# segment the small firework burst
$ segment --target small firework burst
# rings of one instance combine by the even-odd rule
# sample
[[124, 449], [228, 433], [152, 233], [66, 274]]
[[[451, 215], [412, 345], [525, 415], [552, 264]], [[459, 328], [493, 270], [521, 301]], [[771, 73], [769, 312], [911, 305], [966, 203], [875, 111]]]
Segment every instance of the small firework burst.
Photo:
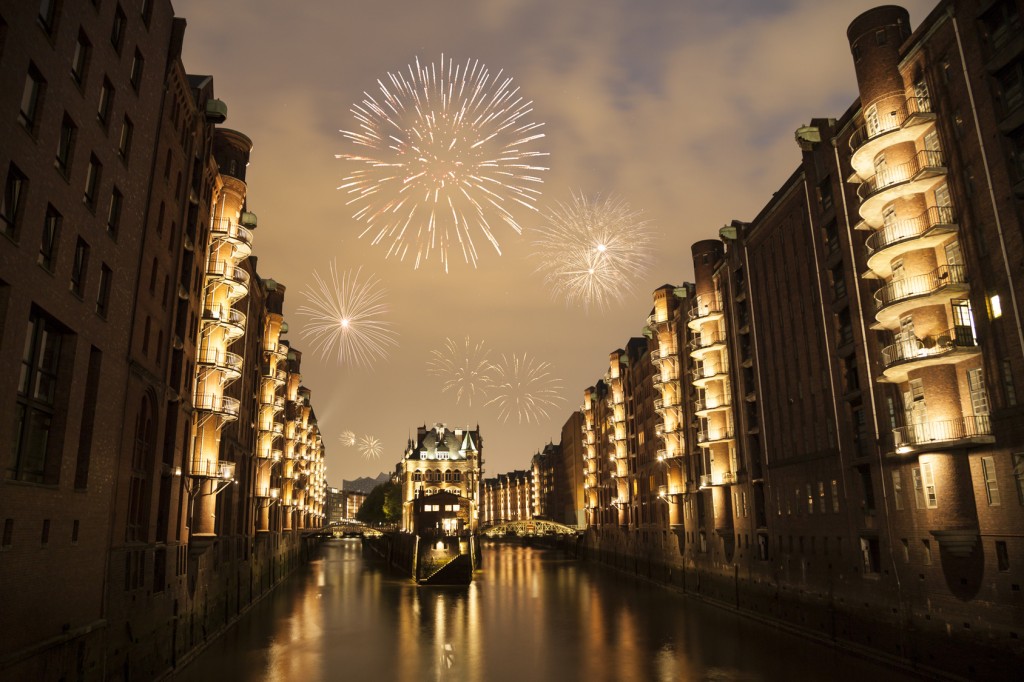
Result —
[[373, 436], [365, 435], [358, 439], [358, 448], [364, 459], [369, 460], [376, 460], [380, 459], [383, 449], [380, 440]]
[[397, 345], [396, 334], [390, 322], [385, 319], [387, 307], [384, 301], [386, 291], [374, 276], [361, 277], [361, 268], [340, 273], [332, 261], [329, 278], [323, 278], [314, 270], [314, 285], [308, 285], [303, 294], [309, 304], [297, 308], [297, 314], [308, 318], [300, 334], [312, 343], [313, 350], [326, 360], [334, 356], [340, 365], [349, 364], [370, 367], [377, 361], [386, 358], [390, 347]]
[[436, 250], [441, 267], [448, 272], [449, 251], [460, 251], [465, 262], [477, 265], [477, 235], [486, 239], [501, 254], [496, 228], [502, 223], [520, 235], [521, 228], [514, 211], [520, 206], [535, 211], [545, 168], [536, 163], [548, 154], [533, 148], [545, 136], [539, 131], [543, 124], [531, 121], [532, 102], [524, 99], [510, 77], [491, 73], [483, 63], [471, 59], [462, 64], [442, 56], [438, 63], [421, 64], [418, 58], [406, 68], [378, 80], [379, 94], [364, 93], [364, 100], [350, 109], [356, 121], [353, 130], [340, 132], [357, 150], [336, 155], [354, 165], [337, 189], [344, 191], [357, 221], [365, 225], [360, 235], [387, 246], [387, 255], [403, 259], [413, 253], [416, 268]]
[[519, 423], [539, 422], [549, 418], [548, 410], [560, 405], [564, 400], [560, 393], [563, 387], [560, 379], [555, 378], [551, 372], [551, 366], [548, 362], [538, 361], [525, 354], [519, 355], [502, 356], [501, 361], [493, 366], [493, 376], [488, 388], [489, 392], [493, 396], [485, 405], [495, 405], [499, 412], [498, 418], [503, 422], [508, 422], [510, 418], [516, 417]]
[[357, 442], [357, 437], [355, 433], [350, 430], [346, 430], [340, 435], [339, 439], [345, 447], [354, 447]]
[[489, 351], [483, 342], [473, 343], [467, 335], [462, 343], [447, 338], [444, 348], [432, 351], [427, 366], [428, 373], [440, 377], [442, 381], [442, 392], [455, 391], [456, 403], [471, 406], [474, 398], [485, 398], [486, 387], [490, 381], [492, 366], [489, 360]]
[[554, 296], [563, 299], [570, 305], [581, 305], [586, 312], [591, 308], [604, 309], [613, 301], [618, 301], [634, 291], [636, 285], [646, 272], [654, 252], [654, 232], [650, 223], [642, 217], [642, 212], [631, 208], [628, 203], [614, 196], [600, 197], [574, 193], [569, 202], [560, 202], [545, 216], [543, 224], [534, 231], [532, 242], [534, 255], [538, 263], [537, 272], [543, 275]]

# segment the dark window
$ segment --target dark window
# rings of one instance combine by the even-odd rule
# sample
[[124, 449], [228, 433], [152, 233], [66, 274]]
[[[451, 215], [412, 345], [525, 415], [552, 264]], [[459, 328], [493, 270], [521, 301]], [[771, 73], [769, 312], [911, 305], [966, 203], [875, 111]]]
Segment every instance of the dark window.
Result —
[[110, 36], [111, 44], [119, 54], [123, 45], [125, 36], [127, 20], [126, 15], [119, 4], [116, 8]]
[[70, 289], [76, 296], [80, 297], [83, 295], [84, 283], [87, 271], [89, 252], [89, 245], [83, 239], [78, 238], [74, 255], [70, 284]]
[[91, 348], [84, 396], [74, 485], [75, 490], [87, 489], [89, 471], [91, 459], [91, 451], [99, 382], [102, 363], [102, 352], [95, 347]]
[[108, 312], [109, 304], [109, 296], [111, 287], [112, 271], [106, 264], [102, 264], [101, 267], [96, 303], [96, 313], [105, 318]]
[[880, 46], [885, 45], [887, 42], [886, 30], [883, 29], [876, 31], [875, 36], [876, 40], [876, 44]]
[[1017, 181], [1024, 181], [1024, 125], [1015, 129], [1008, 137], [1009, 144], [1008, 146], [1010, 158], [1011, 171]]
[[11, 518], [6, 518], [4, 524], [2, 542], [0, 542], [0, 548], [7, 548], [12, 545], [14, 520]]
[[92, 155], [88, 166], [85, 181], [83, 200], [90, 209], [94, 210], [96, 205], [97, 193], [100, 181], [102, 169], [102, 165], [96, 157]]
[[62, 333], [54, 321], [34, 309], [28, 322], [21, 364], [17, 396], [13, 470], [14, 478], [35, 482], [56, 483], [59, 476], [59, 439], [51, 439], [57, 392]]
[[878, 574], [880, 567], [880, 557], [879, 542], [878, 538], [868, 537], [860, 537], [860, 543], [862, 558], [862, 565], [865, 574]]
[[62, 217], [51, 204], [47, 209], [42, 232], [39, 252], [37, 258], [37, 263], [49, 271], [53, 272], [58, 247]]
[[1007, 407], [1017, 406], [1017, 402], [1015, 384], [1012, 369], [1011, 361], [1005, 358], [1002, 363], [1004, 392], [1006, 400]]
[[1018, 502], [1024, 506], [1024, 453], [1012, 453], [1013, 472], [1018, 498]]
[[55, 165], [62, 174], [66, 177], [70, 175], [70, 169], [74, 147], [77, 135], [77, 127], [67, 114], [64, 115], [61, 127], [56, 154]]
[[997, 564], [998, 570], [1002, 572], [1009, 571], [1009, 558], [1008, 549], [1006, 541], [996, 541], [995, 545], [997, 560]]
[[142, 18], [145, 26], [149, 26], [152, 16], [153, 4], [152, 0], [142, 0], [142, 6], [140, 12]]
[[50, 519], [44, 519], [42, 526], [41, 541], [41, 545], [45, 546], [48, 544], [49, 540], [51, 522]]
[[998, 71], [995, 75], [998, 91], [998, 97], [1004, 115], [1013, 112], [1024, 104], [1024, 60], [1017, 60]]
[[136, 49], [131, 66], [130, 77], [130, 82], [133, 88], [138, 91], [140, 87], [142, 79], [144, 64], [144, 58], [140, 51]]
[[97, 117], [101, 124], [106, 128], [112, 106], [114, 95], [114, 88], [111, 82], [106, 77], [101, 87], [99, 100], [97, 110]]
[[6, 177], [3, 196], [0, 200], [0, 226], [6, 236], [16, 240], [19, 236], [21, 215], [24, 204], [24, 198], [27, 187], [27, 179], [17, 166], [11, 163]]
[[984, 35], [992, 51], [998, 50], [1002, 47], [1021, 31], [1020, 16], [1013, 0], [1001, 0], [992, 5], [981, 17]]
[[85, 80], [91, 53], [91, 45], [87, 37], [83, 31], [80, 31], [72, 58], [70, 74], [76, 83], [83, 85]]
[[40, 117], [43, 97], [45, 88], [45, 81], [36, 67], [30, 64], [24, 85], [19, 112], [19, 122], [30, 132], [34, 134]]
[[134, 126], [130, 118], [126, 115], [123, 120], [118, 146], [118, 151], [121, 158], [127, 160], [131, 147]]
[[131, 475], [129, 480], [128, 513], [125, 541], [145, 541], [147, 537], [149, 499], [148, 490], [149, 468], [152, 458], [153, 434], [154, 426], [148, 398], [144, 396], [136, 419]]
[[75, 545], [77, 544], [80, 532], [80, 520], [76, 519], [73, 522], [71, 538], [71, 544]]
[[115, 239], [117, 236], [121, 217], [123, 202], [123, 196], [116, 187], [112, 191], [108, 209], [107, 224], [107, 230], [109, 235]]
[[40, 25], [47, 34], [51, 36], [54, 34], [58, 15], [58, 0], [41, 0], [39, 7], [38, 21]]

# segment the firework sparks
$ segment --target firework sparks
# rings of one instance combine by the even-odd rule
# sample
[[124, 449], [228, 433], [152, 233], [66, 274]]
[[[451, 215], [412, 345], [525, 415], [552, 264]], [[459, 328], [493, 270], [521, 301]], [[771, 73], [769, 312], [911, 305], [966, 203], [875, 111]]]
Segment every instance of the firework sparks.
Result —
[[361, 269], [340, 273], [332, 262], [329, 277], [324, 279], [314, 270], [315, 285], [309, 285], [303, 293], [309, 304], [297, 308], [297, 313], [308, 318], [300, 334], [312, 343], [312, 348], [325, 359], [335, 356], [338, 363], [371, 366], [374, 362], [385, 358], [390, 347], [397, 345], [395, 332], [383, 317], [388, 310], [384, 300], [386, 292], [375, 277], [360, 278]]
[[354, 432], [350, 430], [346, 430], [340, 435], [339, 439], [345, 447], [354, 447], [357, 441], [357, 437]]
[[389, 255], [403, 260], [412, 252], [416, 268], [436, 250], [443, 269], [448, 272], [449, 250], [461, 251], [464, 260], [476, 266], [478, 255], [474, 235], [479, 233], [501, 254], [495, 228], [503, 223], [519, 235], [522, 230], [513, 212], [519, 205], [535, 211], [545, 167], [535, 164], [548, 154], [532, 148], [544, 135], [538, 131], [544, 124], [530, 121], [532, 102], [524, 99], [501, 70], [495, 76], [477, 59], [458, 64], [442, 55], [439, 63], [415, 64], [377, 81], [380, 92], [375, 96], [364, 92], [364, 100], [351, 108], [356, 124], [353, 130], [340, 132], [358, 151], [336, 155], [356, 165], [340, 184], [355, 212], [353, 217], [365, 225], [360, 237], [370, 235], [373, 244], [386, 243]]
[[380, 459], [383, 449], [382, 445], [379, 439], [369, 435], [365, 435], [358, 439], [358, 448], [364, 459], [369, 460], [373, 459], [375, 460]]
[[535, 360], [525, 353], [520, 356], [502, 356], [501, 361], [493, 366], [494, 375], [489, 385], [489, 390], [494, 396], [485, 405], [496, 405], [499, 411], [498, 418], [505, 423], [514, 415], [520, 423], [538, 422], [549, 417], [548, 411], [565, 401], [560, 392], [563, 387], [560, 380], [552, 376], [549, 363]]
[[559, 202], [545, 217], [544, 225], [537, 229], [533, 243], [535, 257], [539, 262], [537, 272], [543, 274], [554, 296], [564, 298], [569, 305], [582, 305], [585, 311], [593, 307], [601, 309], [631, 293], [646, 271], [653, 254], [654, 233], [649, 222], [642, 218], [642, 212], [631, 208], [628, 203], [616, 197], [588, 197], [581, 193], [574, 193], [568, 203]]
[[467, 335], [462, 343], [447, 339], [443, 349], [432, 351], [427, 366], [428, 373], [442, 378], [442, 392], [455, 391], [457, 403], [471, 406], [474, 397], [485, 398], [485, 388], [489, 383], [492, 366], [488, 359], [489, 351], [482, 342], [473, 343]]

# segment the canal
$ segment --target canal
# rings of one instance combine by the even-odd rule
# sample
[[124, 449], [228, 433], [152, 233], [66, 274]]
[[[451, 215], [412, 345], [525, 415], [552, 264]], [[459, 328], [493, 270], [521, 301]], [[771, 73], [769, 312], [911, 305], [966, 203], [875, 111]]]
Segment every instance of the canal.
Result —
[[605, 568], [569, 559], [557, 552], [511, 545], [484, 546], [484, 569], [469, 587], [418, 587], [364, 558], [357, 540], [333, 540], [323, 546], [318, 559], [300, 570], [173, 678], [177, 681], [304, 681], [527, 681], [782, 680], [914, 680], [882, 665], [809, 641]]

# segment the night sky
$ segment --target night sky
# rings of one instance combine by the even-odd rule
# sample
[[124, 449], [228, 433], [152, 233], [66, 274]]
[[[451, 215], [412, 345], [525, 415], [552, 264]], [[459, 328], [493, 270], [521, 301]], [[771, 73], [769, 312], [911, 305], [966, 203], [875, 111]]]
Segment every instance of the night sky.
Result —
[[[563, 422], [582, 401], [582, 392], [606, 372], [608, 354], [642, 332], [655, 287], [691, 280], [690, 244], [715, 237], [721, 225], [754, 217], [799, 162], [793, 131], [813, 117], [839, 117], [856, 96], [856, 82], [844, 31], [851, 20], [878, 0], [703, 2], [695, 0], [451, 0], [371, 1], [173, 0], [176, 14], [188, 19], [183, 60], [188, 73], [213, 74], [216, 96], [228, 104], [226, 127], [239, 130], [255, 141], [247, 176], [250, 209], [260, 217], [254, 245], [260, 275], [286, 284], [285, 315], [293, 348], [308, 348], [299, 334], [306, 319], [296, 314], [316, 271], [326, 276], [330, 262], [376, 276], [387, 290], [388, 318], [397, 334], [397, 346], [371, 367], [343, 366], [307, 351], [303, 358], [303, 383], [309, 387], [325, 444], [328, 483], [392, 470], [418, 425], [480, 426], [488, 476], [522, 467], [549, 441], [558, 443]], [[385, 259], [386, 249], [358, 236], [362, 229], [337, 187], [352, 167], [334, 154], [355, 151], [339, 131], [355, 126], [351, 108], [383, 78], [415, 61], [438, 61], [442, 53], [460, 63], [473, 58], [510, 77], [533, 106], [532, 120], [545, 123], [537, 149], [548, 153], [538, 212], [518, 211], [524, 235], [499, 227], [500, 257], [485, 240], [478, 240], [479, 260], [475, 268], [454, 253], [448, 275], [434, 258], [414, 270], [412, 260]], [[567, 201], [571, 192], [617, 195], [653, 223], [659, 245], [634, 293], [602, 310], [583, 310], [552, 298], [531, 256], [530, 232], [554, 202]], [[459, 404], [426, 369], [432, 351], [466, 338], [486, 343], [494, 358], [523, 353], [549, 364], [564, 399], [537, 422], [500, 421], [497, 405]], [[345, 430], [379, 439], [384, 449], [379, 459], [367, 459], [338, 439]], [[915, 28], [934, 5], [933, 0], [903, 1]]]

